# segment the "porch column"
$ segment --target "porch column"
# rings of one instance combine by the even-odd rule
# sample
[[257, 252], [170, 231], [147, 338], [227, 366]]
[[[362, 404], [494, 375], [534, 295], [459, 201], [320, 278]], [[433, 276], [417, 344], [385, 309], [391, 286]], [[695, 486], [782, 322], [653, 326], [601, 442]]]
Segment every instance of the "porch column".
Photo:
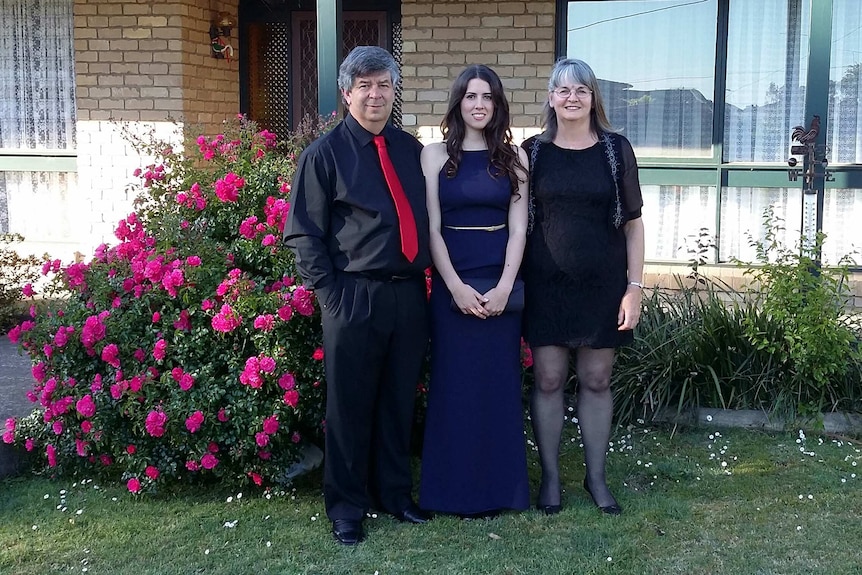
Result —
[[318, 111], [320, 115], [327, 116], [337, 110], [340, 97], [337, 82], [338, 70], [342, 57], [340, 47], [342, 43], [342, 0], [317, 0], [317, 46], [318, 96]]

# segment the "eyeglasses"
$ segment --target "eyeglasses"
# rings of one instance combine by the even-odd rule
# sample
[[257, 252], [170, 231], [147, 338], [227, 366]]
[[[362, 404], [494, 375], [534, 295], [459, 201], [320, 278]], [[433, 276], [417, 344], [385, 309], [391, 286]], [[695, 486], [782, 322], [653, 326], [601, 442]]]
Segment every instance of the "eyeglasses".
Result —
[[567, 87], [561, 87], [553, 90], [554, 93], [559, 97], [564, 99], [568, 99], [574, 93], [577, 99], [581, 100], [589, 98], [593, 92], [587, 88], [583, 87], [579, 87], [573, 90]]

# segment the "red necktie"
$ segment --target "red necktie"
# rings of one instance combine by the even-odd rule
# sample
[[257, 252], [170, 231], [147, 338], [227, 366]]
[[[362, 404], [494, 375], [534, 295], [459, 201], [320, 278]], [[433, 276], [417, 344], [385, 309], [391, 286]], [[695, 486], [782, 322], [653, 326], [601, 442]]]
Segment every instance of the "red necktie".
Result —
[[418, 242], [416, 225], [412, 209], [402, 187], [388, 153], [384, 137], [379, 135], [374, 137], [384, 175], [396, 208], [399, 223], [402, 251], [408, 261], [412, 262], [418, 253]]

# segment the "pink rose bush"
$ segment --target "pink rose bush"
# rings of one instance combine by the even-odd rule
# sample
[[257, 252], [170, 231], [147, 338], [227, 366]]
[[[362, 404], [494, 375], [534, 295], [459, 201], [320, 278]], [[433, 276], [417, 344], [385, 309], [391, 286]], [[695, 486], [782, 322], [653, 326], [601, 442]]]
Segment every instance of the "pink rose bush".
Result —
[[139, 194], [134, 211], [117, 224], [114, 244], [99, 246], [90, 260], [64, 265], [54, 259], [41, 267], [47, 282], [29, 282], [21, 293], [26, 297], [45, 296], [55, 303], [14, 328], [8, 337], [31, 357], [35, 384], [28, 394], [37, 409], [30, 417], [6, 420], [1, 439], [28, 450], [38, 466], [56, 474], [81, 472], [124, 483], [132, 493], [148, 493], [169, 482], [216, 479], [229, 484], [271, 485], [283, 481], [284, 471], [296, 462], [303, 440], [323, 444], [324, 394], [320, 323], [316, 298], [297, 280], [292, 255], [280, 242], [289, 208], [290, 182], [300, 150], [336, 122], [333, 117], [303, 128], [278, 145], [273, 135], [242, 119], [214, 138], [200, 137], [187, 158], [163, 143], [144, 143], [141, 150], [155, 161], [137, 172]]

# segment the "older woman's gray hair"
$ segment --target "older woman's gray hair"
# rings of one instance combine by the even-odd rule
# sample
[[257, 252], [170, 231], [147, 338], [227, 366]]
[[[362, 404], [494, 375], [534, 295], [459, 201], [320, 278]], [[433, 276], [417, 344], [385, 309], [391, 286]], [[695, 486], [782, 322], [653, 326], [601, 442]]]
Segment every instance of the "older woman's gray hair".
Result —
[[400, 79], [400, 73], [398, 65], [392, 55], [384, 49], [377, 46], [356, 46], [344, 59], [339, 70], [338, 84], [340, 89], [349, 92], [357, 78], [388, 71], [390, 74], [393, 86], [397, 85]]

